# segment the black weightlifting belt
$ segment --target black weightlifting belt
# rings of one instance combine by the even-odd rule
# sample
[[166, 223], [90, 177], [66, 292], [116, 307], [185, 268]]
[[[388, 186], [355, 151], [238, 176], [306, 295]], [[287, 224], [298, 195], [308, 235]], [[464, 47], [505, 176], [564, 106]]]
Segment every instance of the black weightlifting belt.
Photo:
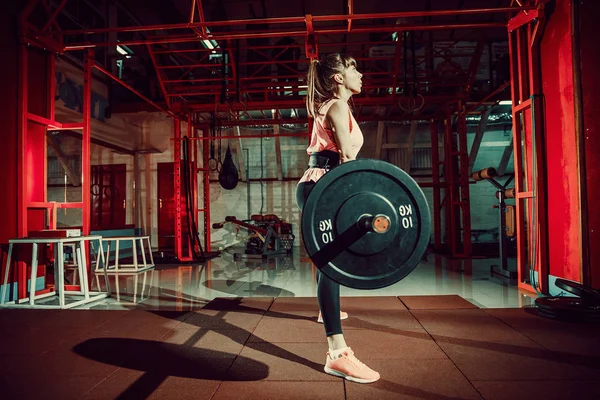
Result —
[[329, 170], [333, 168], [338, 165], [340, 160], [339, 153], [331, 151], [325, 150], [327, 151], [318, 152], [314, 153], [309, 156], [308, 168], [323, 168]]

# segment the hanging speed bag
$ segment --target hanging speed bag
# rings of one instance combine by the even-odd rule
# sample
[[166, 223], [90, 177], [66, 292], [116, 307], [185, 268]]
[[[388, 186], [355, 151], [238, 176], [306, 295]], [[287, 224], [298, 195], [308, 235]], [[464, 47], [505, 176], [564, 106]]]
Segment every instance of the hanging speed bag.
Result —
[[232, 159], [231, 153], [229, 145], [228, 146], [225, 157], [221, 170], [219, 174], [219, 182], [222, 187], [227, 190], [232, 190], [237, 186], [239, 178], [237, 169]]

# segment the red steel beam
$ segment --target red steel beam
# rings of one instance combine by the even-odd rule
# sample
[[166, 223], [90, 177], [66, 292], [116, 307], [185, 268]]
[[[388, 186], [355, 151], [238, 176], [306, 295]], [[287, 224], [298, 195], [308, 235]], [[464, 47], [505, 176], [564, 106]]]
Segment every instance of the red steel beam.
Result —
[[348, 14], [349, 18], [347, 20], [347, 31], [350, 32], [351, 32], [352, 28], [352, 24], [353, 8], [353, 0], [348, 0]]
[[[25, 166], [26, 166], [28, 142], [27, 138], [28, 112], [28, 74], [20, 73], [18, 77], [19, 92], [18, 90], [19, 112], [18, 127], [19, 131], [18, 140], [18, 150], [19, 154], [17, 168], [18, 173], [17, 182], [17, 197], [18, 201], [17, 210], [18, 215], [17, 236], [19, 238], [27, 237], [28, 233], [27, 190], [28, 175]], [[20, 299], [26, 297], [26, 284], [27, 280], [26, 271], [27, 269], [24, 261], [17, 262], [17, 298]], [[19, 71], [28, 71], [28, 49], [24, 44], [19, 47]]]
[[[291, 100], [285, 99], [274, 101], [253, 102], [247, 105], [249, 110], [254, 110], [281, 109], [300, 108], [305, 106], [305, 101], [301, 98]], [[396, 100], [390, 96], [383, 97], [374, 97], [370, 98], [364, 97], [358, 97], [352, 101], [357, 105], [369, 105], [373, 106], [395, 104]], [[453, 95], [435, 96], [425, 96], [425, 99], [428, 104], [435, 102], [436, 103], [455, 100], [463, 98], [464, 96], [460, 94], [451, 94]], [[190, 108], [197, 111], [210, 112], [214, 111], [215, 107], [214, 103], [209, 104], [204, 103], [202, 104], [190, 104]]]
[[[196, 0], [192, 0], [190, 15], [189, 22], [190, 24], [194, 23], [195, 15], [196, 4]], [[201, 0], [200, 1], [201, 3]]]
[[[191, 62], [202, 63], [210, 54], [211, 53], [206, 53], [201, 59], [197, 61], [189, 57], [185, 54], [179, 54], [183, 57], [191, 61]], [[182, 79], [197, 67], [191, 67], [178, 78]], [[211, 73], [214, 72], [211, 68], [207, 68]]]
[[[203, 195], [204, 229], [205, 239], [204, 245], [207, 252], [211, 252], [211, 215], [210, 192], [210, 171], [208, 167], [210, 157], [209, 150], [209, 146], [203, 143], [202, 148], [202, 163], [203, 189], [204, 197]], [[210, 136], [210, 129], [204, 125], [202, 128], [202, 137]]]
[[[198, 149], [199, 143], [198, 141], [194, 141], [191, 147], [192, 156], [191, 158], [192, 164], [190, 173], [193, 181], [192, 185], [193, 195], [193, 206], [192, 206], [194, 222], [197, 228], [199, 225], [199, 214], [200, 210], [198, 206], [198, 173], [200, 170], [198, 163]], [[187, 117], [188, 131], [188, 136], [193, 137], [197, 137], [197, 130], [193, 123], [192, 113], [190, 110]], [[195, 251], [199, 252], [202, 245], [198, 242], [192, 247]]]
[[56, 18], [61, 11], [63, 9], [67, 2], [67, 0], [62, 0], [62, 1], [57, 7], [52, 14], [44, 26], [41, 28], [40, 33], [44, 33], [48, 29], [50, 25], [56, 21]]
[[[155, 54], [167, 54], [190, 53], [206, 53], [210, 54], [214, 50], [207, 48], [196, 48], [192, 49], [171, 49], [154, 51]], [[349, 47], [356, 46], [363, 46], [367, 45], [371, 46], [380, 45], [395, 45], [396, 42], [390, 40], [388, 41], [353, 41], [345, 42], [344, 44]], [[245, 46], [246, 49], [251, 50], [295, 48], [304, 48], [303, 44], [291, 44], [286, 46], [278, 45]], [[339, 46], [339, 43], [335, 43], [324, 43], [320, 44], [320, 47], [326, 47]], [[415, 43], [426, 43], [423, 41], [415, 40]]]
[[[266, 118], [262, 119], [246, 119], [240, 120], [222, 121], [221, 125], [225, 127], [242, 126], [272, 125], [277, 124], [281, 125], [284, 124], [301, 124], [309, 122], [307, 118], [282, 118], [275, 120]], [[372, 115], [359, 116], [355, 117], [358, 122], [370, 122], [387, 121], [394, 118], [389, 115], [385, 116], [370, 114]], [[409, 121], [416, 120], [423, 121], [428, 120], [435, 117], [435, 114], [428, 114], [426, 115], [402, 115], [402, 121]], [[283, 133], [280, 135], [288, 135]]]
[[174, 167], [174, 198], [175, 216], [174, 221], [175, 243], [175, 255], [180, 261], [183, 257], [182, 240], [182, 214], [181, 216], [182, 211], [181, 204], [182, 200], [181, 195], [181, 122], [179, 118], [174, 118], [173, 130], [174, 141], [173, 165]]
[[[48, 0], [42, 0], [41, 2], [46, 10], [49, 15], [51, 12], [50, 5], [48, 4]], [[59, 24], [58, 23], [55, 18], [53, 22], [52, 23], [57, 30], [57, 31], [61, 32], [62, 31]], [[44, 32], [42, 31], [41, 31], [39, 32]]]
[[[91, 149], [90, 145], [91, 141], [91, 125], [92, 101], [91, 97], [92, 91], [92, 70], [94, 66], [94, 50], [89, 48], [84, 61], [84, 74], [83, 97], [83, 105], [82, 109], [83, 119], [82, 148], [82, 171], [81, 175], [82, 201], [83, 205], [82, 212], [82, 225], [83, 235], [89, 235], [90, 230], [91, 218]], [[89, 275], [91, 270], [87, 271]]]
[[[131, 46], [138, 45], [165, 43], [175, 43], [198, 42], [198, 36], [182, 35], [169, 35], [140, 40], [125, 40], [117, 42], [77, 43], [65, 46], [64, 51], [82, 50], [91, 47], [103, 47], [121, 45]], [[225, 40], [255, 38], [267, 38], [293, 36], [306, 36], [306, 30], [274, 30], [272, 31], [254, 31], [211, 33], [206, 38], [218, 41]], [[490, 22], [484, 22], [482, 23], [450, 23], [409, 25], [402, 26], [403, 30], [417, 31], [426, 30], [478, 29], [489, 28], [506, 28], [506, 23]], [[398, 25], [389, 25], [387, 26], [357, 28], [353, 29], [352, 33], [395, 32], [401, 30]], [[328, 34], [348, 34], [347, 30], [343, 28], [324, 28], [315, 30], [315, 34], [325, 35]]]
[[442, 241], [442, 233], [441, 214], [442, 208], [441, 203], [440, 178], [439, 169], [440, 165], [439, 146], [438, 142], [439, 136], [438, 132], [439, 122], [435, 120], [432, 120], [430, 125], [432, 158], [431, 161], [432, 166], [433, 196], [433, 202], [434, 236], [434, 249], [437, 250], [441, 249]]
[[62, 129], [65, 130], [82, 130], [83, 128], [83, 124], [81, 123], [63, 123], [62, 125]]
[[517, 29], [533, 21], [538, 19], [539, 16], [537, 8], [530, 13], [523, 12], [516, 15], [515, 17], [511, 18], [507, 26], [510, 33]]
[[506, 88], [510, 86], [511, 82], [509, 81], [500, 86], [495, 90], [483, 99], [474, 105], [464, 110], [465, 115], [466, 114], [474, 110], [483, 104], [487, 102], [499, 93], [506, 89]]
[[47, 75], [47, 93], [48, 91], [47, 102], [48, 114], [50, 119], [53, 120], [55, 119], [55, 112], [56, 90], [56, 59], [54, 54], [51, 53], [47, 55], [48, 62]]
[[[202, 79], [167, 79], [162, 82], [169, 83], [191, 83], [212, 82], [221, 82], [223, 78], [206, 78]], [[226, 80], [230, 81], [233, 79], [229, 78]], [[247, 79], [249, 78], [240, 78], [242, 80]]]
[[467, 81], [465, 87], [465, 92], [470, 96], [476, 78], [480, 63], [483, 50], [486, 42], [482, 39], [480, 39], [471, 58], [471, 61], [468, 69], [467, 76]]
[[[196, 86], [184, 87], [177, 87], [175, 92], [167, 94], [170, 97], [187, 97], [210, 96], [216, 96], [220, 94], [220, 88], [217, 88], [216, 85], [194, 85]], [[295, 96], [305, 89], [298, 86], [275, 85], [261, 86], [256, 86], [249, 88], [240, 89], [240, 94], [265, 93], [265, 91], [275, 93], [284, 91], [294, 93]], [[367, 90], [380, 88], [389, 89], [390, 85], [381, 84], [383, 85], [364, 85], [362, 90]], [[445, 85], [429, 85], [429, 87], [455, 87], [461, 85], [455, 84], [449, 84]], [[233, 85], [227, 85], [228, 91], [235, 92], [237, 88]], [[284, 98], [289, 97], [289, 95], [279, 95], [278, 98]], [[425, 86], [425, 84], [423, 83], [418, 86]]]
[[[157, 67], [160, 69], [172, 69], [195, 68], [205, 68], [209, 69], [217, 67], [220, 67], [220, 64], [201, 64], [202, 60], [190, 60], [193, 62], [197, 62], [197, 64], [169, 65], [162, 65]], [[266, 65], [281, 64], [281, 65], [297, 63], [299, 62], [304, 63], [309, 63], [305, 60], [277, 61], [277, 60], [269, 56], [270, 60], [261, 61], [255, 62], [243, 62], [239, 63], [240, 66], [255, 65]], [[368, 58], [364, 58], [358, 57], [354, 59], [358, 61], [363, 60], [371, 60]], [[227, 65], [234, 69], [234, 64], [230, 61]], [[378, 60], [385, 60], [390, 58], [381, 57], [383, 58], [378, 58]], [[304, 76], [303, 74], [298, 76]], [[267, 76], [262, 78], [268, 78]], [[266, 54], [263, 55], [267, 56]]]
[[[189, 29], [195, 27], [199, 28], [206, 27], [244, 26], [254, 24], [305, 24], [307, 17], [281, 17], [279, 18], [245, 19], [239, 20], [217, 21], [207, 21], [196, 23], [163, 24], [140, 26], [73, 30], [63, 31], [63, 35], [87, 35], [114, 32], [136, 32], [164, 30]], [[482, 14], [497, 13], [516, 13], [520, 11], [533, 10], [537, 9], [537, 6], [522, 6], [518, 7], [484, 8], [480, 9], [451, 10], [421, 11], [361, 14], [312, 16], [313, 22], [338, 22], [348, 20], [360, 20], [409, 18]], [[348, 29], [342, 29], [344, 33]], [[400, 29], [397, 25], [395, 29]], [[208, 37], [215, 34], [211, 33]]]
[[[201, 24], [205, 24], [206, 21], [205, 21], [203, 9], [202, 4], [202, 0], [197, 0], [197, 10]], [[205, 25], [201, 27], [201, 30], [202, 34], [205, 38], [207, 35], [207, 29], [206, 25]]]
[[44, 125], [51, 129], [55, 129], [58, 130], [63, 129], [63, 124], [57, 121], [30, 113], [26, 112], [26, 119], [29, 121], [35, 122], [39, 124]]
[[[467, 141], [467, 134], [466, 115], [459, 115], [457, 119], [458, 149], [458, 184], [459, 186], [458, 197], [460, 213], [458, 216], [462, 230], [462, 255], [466, 257], [470, 256], [472, 251], [471, 230], [472, 226], [471, 222], [469, 177], [469, 169]], [[458, 104], [459, 109], [462, 108], [462, 103], [460, 100]]]
[[32, 202], [34, 201], [28, 203], [28, 208], [47, 209], [57, 208], [64, 209], [77, 209], [83, 207], [83, 202]]
[[19, 16], [19, 20], [21, 23], [21, 25], [24, 29], [24, 27], [29, 26], [26, 23], [29, 17], [37, 5], [39, 1], [40, 0], [29, 0], [29, 1], [26, 7], [20, 12]]

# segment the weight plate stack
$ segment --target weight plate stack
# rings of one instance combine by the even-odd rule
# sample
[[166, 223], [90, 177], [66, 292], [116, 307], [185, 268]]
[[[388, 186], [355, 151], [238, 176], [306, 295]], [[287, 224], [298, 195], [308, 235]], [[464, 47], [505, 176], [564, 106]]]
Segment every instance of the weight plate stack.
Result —
[[539, 315], [543, 317], [566, 321], [581, 322], [600, 322], [600, 305], [587, 303], [580, 298], [563, 296], [554, 296], [550, 297], [541, 297], [536, 299], [535, 303], [538, 308]]
[[573, 281], [558, 278], [555, 283], [557, 287], [576, 296], [580, 298], [587, 303], [594, 304], [600, 304], [600, 291]]

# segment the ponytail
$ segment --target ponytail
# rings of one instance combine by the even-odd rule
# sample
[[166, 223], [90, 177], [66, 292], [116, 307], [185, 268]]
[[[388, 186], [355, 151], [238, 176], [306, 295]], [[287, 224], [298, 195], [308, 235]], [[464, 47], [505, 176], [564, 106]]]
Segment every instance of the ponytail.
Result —
[[319, 62], [317, 59], [312, 59], [309, 66], [307, 77], [307, 86], [306, 107], [309, 117], [314, 118], [317, 112], [316, 108], [315, 93], [317, 91], [315, 86], [318, 84], [319, 79], [317, 70]]

